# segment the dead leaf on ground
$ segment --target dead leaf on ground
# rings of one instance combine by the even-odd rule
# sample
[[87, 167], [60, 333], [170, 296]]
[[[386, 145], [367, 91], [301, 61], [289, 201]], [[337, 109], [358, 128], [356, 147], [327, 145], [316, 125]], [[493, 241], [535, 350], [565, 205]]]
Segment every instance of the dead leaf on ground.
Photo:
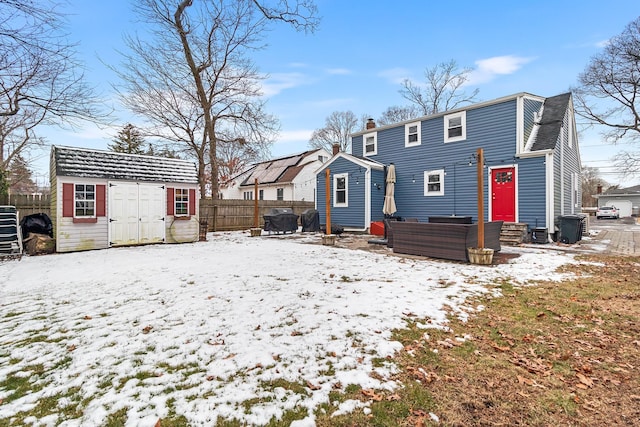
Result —
[[321, 389], [321, 387], [312, 383], [309, 381], [307, 381], [307, 387], [313, 391], [313, 390], [317, 390]]
[[576, 376], [580, 382], [581, 383], [588, 387], [592, 387], [594, 383], [592, 379], [587, 377], [584, 375], [580, 373], [576, 373]]
[[506, 352], [510, 350], [510, 347], [506, 346], [501, 346], [494, 342], [491, 342], [491, 347], [500, 352]]
[[364, 389], [360, 392], [365, 396], [376, 402], [382, 401], [383, 400], [383, 396], [382, 395], [377, 393], [373, 390], [369, 389]]
[[153, 328], [152, 326], [148, 325], [142, 329], [143, 333], [144, 334], [148, 334]]

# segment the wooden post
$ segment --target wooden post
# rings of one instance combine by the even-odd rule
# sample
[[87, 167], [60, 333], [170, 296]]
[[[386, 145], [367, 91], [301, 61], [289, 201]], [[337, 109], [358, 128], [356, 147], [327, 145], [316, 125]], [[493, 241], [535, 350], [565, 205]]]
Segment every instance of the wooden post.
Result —
[[259, 226], [258, 204], [258, 179], [256, 178], [254, 182], [254, 228], [258, 228]]
[[478, 197], [477, 201], [478, 209], [478, 222], [477, 226], [478, 232], [478, 241], [477, 248], [484, 248], [484, 205], [483, 182], [483, 166], [484, 168], [483, 149], [478, 147], [477, 152], [477, 189]]
[[326, 228], [326, 233], [327, 235], [331, 234], [331, 224], [330, 201], [330, 169], [327, 168], [325, 171], [325, 194]]
[[218, 210], [218, 206], [216, 203], [213, 207], [213, 232], [216, 232], [217, 230], [217, 222]]

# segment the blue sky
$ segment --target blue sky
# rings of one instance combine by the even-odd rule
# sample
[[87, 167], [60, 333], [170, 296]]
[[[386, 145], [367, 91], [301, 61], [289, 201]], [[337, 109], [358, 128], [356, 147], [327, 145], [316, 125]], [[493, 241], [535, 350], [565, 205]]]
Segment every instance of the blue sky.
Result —
[[[274, 157], [303, 151], [313, 130], [324, 126], [325, 118], [335, 111], [351, 110], [357, 115], [366, 114], [376, 118], [389, 106], [408, 104], [398, 92], [405, 77], [421, 83], [425, 69], [452, 59], [461, 67], [473, 67], [470, 89], [479, 88], [479, 100], [488, 100], [521, 92], [527, 92], [543, 96], [553, 96], [567, 91], [592, 56], [600, 50], [607, 39], [620, 33], [628, 23], [640, 15], [640, 4], [637, 0], [587, 1], [546, 0], [533, 2], [493, 1], [436, 2], [420, 0], [409, 0], [393, 2], [369, 0], [315, 0], [323, 20], [317, 33], [304, 35], [283, 24], [274, 26], [267, 39], [268, 47], [254, 55], [253, 59], [261, 72], [269, 75], [264, 87], [269, 112], [277, 116], [281, 123], [281, 134], [271, 150]], [[88, 80], [98, 87], [104, 96], [113, 99], [110, 83], [116, 83], [116, 77], [105, 64], [117, 65], [120, 60], [117, 50], [124, 50], [123, 33], [144, 30], [135, 20], [129, 0], [112, 0], [105, 2], [90, 0], [70, 0], [69, 32], [71, 41], [78, 41], [78, 58], [86, 63]], [[583, 164], [601, 168], [601, 176], [610, 183], [629, 185], [610, 169], [611, 158], [620, 147], [602, 143], [596, 129], [580, 134], [580, 146]], [[102, 130], [90, 125], [75, 131], [48, 130], [44, 133], [50, 144], [106, 149], [117, 129]], [[44, 150], [36, 163], [40, 177], [48, 176], [48, 150]], [[143, 123], [123, 110], [116, 110], [121, 122]]]

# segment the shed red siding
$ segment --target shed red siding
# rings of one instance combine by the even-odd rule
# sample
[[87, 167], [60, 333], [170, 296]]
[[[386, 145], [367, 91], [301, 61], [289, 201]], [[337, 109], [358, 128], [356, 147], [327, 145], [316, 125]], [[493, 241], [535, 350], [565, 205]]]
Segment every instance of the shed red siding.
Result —
[[189, 203], [188, 211], [189, 216], [196, 215], [196, 193], [195, 189], [189, 189]]
[[74, 209], [74, 183], [63, 183], [63, 192], [62, 196], [63, 204], [63, 217], [73, 217]]
[[96, 185], [96, 216], [102, 217], [106, 216], [106, 185]]
[[171, 215], [170, 216], [174, 215], [174, 202], [175, 204], [174, 197], [174, 189], [168, 187], [167, 190], [167, 215]]

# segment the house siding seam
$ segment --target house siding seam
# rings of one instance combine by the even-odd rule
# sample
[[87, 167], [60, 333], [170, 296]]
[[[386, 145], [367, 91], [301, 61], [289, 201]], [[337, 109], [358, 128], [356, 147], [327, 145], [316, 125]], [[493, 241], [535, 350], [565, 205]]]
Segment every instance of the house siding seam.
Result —
[[547, 189], [545, 184], [546, 180], [545, 156], [538, 157], [519, 159], [518, 164], [518, 208], [519, 216], [516, 221], [526, 223], [533, 227], [546, 227], [546, 201]]

